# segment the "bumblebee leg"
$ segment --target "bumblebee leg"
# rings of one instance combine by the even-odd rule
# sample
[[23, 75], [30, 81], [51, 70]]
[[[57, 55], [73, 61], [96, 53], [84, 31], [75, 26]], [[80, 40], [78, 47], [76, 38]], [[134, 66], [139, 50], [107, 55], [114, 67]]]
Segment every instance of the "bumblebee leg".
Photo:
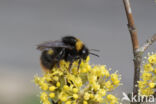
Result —
[[71, 73], [72, 63], [73, 65], [73, 60], [72, 60], [69, 65], [69, 70]]
[[62, 49], [56, 57], [57, 57], [57, 64], [56, 65], [59, 69], [60, 67], [60, 63], [59, 63], [61, 59], [63, 59], [65, 52], [64, 53], [65, 49]]
[[69, 67], [69, 71], [71, 72], [72, 65], [75, 59], [72, 55], [68, 54], [65, 60], [69, 62], [70, 62]]
[[56, 63], [57, 68], [60, 68], [60, 63], [58, 63], [60, 62]]
[[78, 70], [79, 70], [81, 62], [81, 59], [79, 59], [78, 64]]

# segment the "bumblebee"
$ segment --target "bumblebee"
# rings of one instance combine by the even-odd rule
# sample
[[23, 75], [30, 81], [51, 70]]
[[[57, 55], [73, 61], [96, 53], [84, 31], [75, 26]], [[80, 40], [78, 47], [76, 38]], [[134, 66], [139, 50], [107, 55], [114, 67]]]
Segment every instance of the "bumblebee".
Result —
[[89, 50], [83, 42], [79, 39], [75, 37], [71, 36], [66, 36], [64, 37], [60, 40], [53, 41], [49, 41], [42, 43], [37, 46], [37, 49], [41, 51], [42, 52], [41, 55], [40, 59], [41, 61], [41, 65], [44, 70], [51, 70], [54, 66], [58, 66], [59, 68], [59, 62], [62, 60], [66, 60], [64, 61], [70, 62], [69, 69], [71, 69], [72, 65], [72, 64], [74, 61], [78, 61], [78, 69], [80, 65], [82, 60], [86, 60], [87, 56], [90, 54], [94, 55], [98, 57], [99, 57], [99, 56], [95, 54], [90, 52], [91, 50], [98, 51], [98, 50], [93, 49]]

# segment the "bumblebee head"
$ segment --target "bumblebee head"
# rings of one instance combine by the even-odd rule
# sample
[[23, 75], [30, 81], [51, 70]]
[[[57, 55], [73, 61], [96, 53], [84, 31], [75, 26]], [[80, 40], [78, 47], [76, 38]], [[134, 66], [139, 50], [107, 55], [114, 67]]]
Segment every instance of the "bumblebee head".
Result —
[[83, 46], [81, 50], [80, 51], [80, 57], [84, 59], [85, 60], [89, 54], [89, 51], [87, 47]]

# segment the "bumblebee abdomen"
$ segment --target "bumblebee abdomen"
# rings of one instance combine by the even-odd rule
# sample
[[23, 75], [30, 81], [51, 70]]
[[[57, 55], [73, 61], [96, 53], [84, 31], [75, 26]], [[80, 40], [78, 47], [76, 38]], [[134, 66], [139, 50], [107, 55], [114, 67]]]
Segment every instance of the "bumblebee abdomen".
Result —
[[42, 67], [46, 68], [44, 69], [49, 69], [49, 70], [53, 68], [56, 62], [55, 58], [53, 57], [55, 57], [53, 53], [53, 55], [48, 54], [48, 51], [43, 51], [40, 58]]

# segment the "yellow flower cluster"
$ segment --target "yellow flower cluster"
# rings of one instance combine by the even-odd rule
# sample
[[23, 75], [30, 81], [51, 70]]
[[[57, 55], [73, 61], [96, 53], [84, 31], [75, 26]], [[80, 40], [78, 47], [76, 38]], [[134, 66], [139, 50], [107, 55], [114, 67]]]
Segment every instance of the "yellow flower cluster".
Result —
[[81, 62], [79, 70], [77, 67], [78, 67], [78, 62], [74, 62], [72, 66], [71, 70], [69, 70], [69, 63], [62, 60], [60, 63], [60, 68], [54, 67], [51, 71], [44, 73], [43, 77], [41, 77], [35, 76], [34, 79], [35, 83], [42, 89], [42, 91], [40, 95], [41, 102], [44, 104], [50, 104], [51, 99], [59, 104], [103, 104], [101, 103], [110, 104], [118, 104], [119, 102], [118, 98], [111, 94], [110, 94], [112, 90], [113, 90], [120, 85], [120, 76], [117, 72], [110, 74], [110, 70], [107, 69], [106, 66], [102, 65], [90, 65], [89, 62], [89, 58], [88, 56], [87, 60]]
[[143, 66], [143, 71], [141, 77], [141, 79], [138, 83], [139, 91], [140, 95], [144, 95], [148, 96], [153, 95], [155, 90], [156, 84], [156, 53], [154, 54], [149, 54], [147, 60]]

